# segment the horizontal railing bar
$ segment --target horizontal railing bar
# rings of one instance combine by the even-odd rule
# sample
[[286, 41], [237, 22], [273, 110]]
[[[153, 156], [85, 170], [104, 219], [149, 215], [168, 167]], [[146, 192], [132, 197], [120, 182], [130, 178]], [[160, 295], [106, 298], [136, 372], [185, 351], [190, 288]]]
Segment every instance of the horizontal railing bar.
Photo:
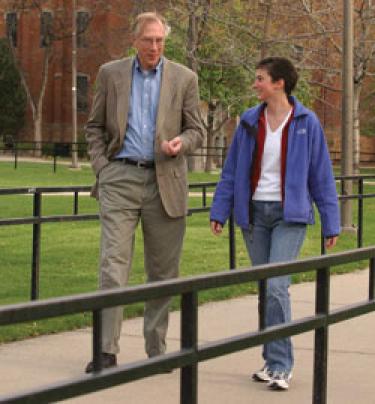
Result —
[[375, 197], [375, 193], [371, 194], [360, 194], [342, 195], [338, 196], [339, 201], [340, 200], [357, 199], [362, 199], [371, 198]]
[[177, 295], [189, 292], [229, 286], [241, 283], [255, 281], [276, 276], [305, 272], [375, 257], [375, 247], [364, 247], [366, 248], [355, 249], [328, 255], [289, 262], [268, 264], [253, 268], [239, 269], [235, 271], [226, 271], [196, 276], [189, 278], [182, 278], [156, 282], [128, 287], [99, 291], [72, 296], [68, 296], [0, 307], [0, 325], [12, 324], [75, 313], [146, 301], [152, 299]]
[[[32, 224], [64, 222], [78, 221], [95, 220], [99, 219], [99, 214], [85, 214], [52, 216], [30, 217], [20, 218], [16, 218], [0, 219], [0, 226], [17, 225]], [[210, 207], [202, 207], [200, 208], [190, 208], [188, 211], [188, 216], [189, 216], [195, 213], [208, 212], [210, 209]]]
[[41, 386], [35, 389], [25, 391], [14, 395], [4, 396], [0, 396], [0, 402], [11, 403], [32, 403], [39, 404], [43, 402], [52, 402], [59, 400], [66, 399], [112, 387], [125, 383], [145, 378], [160, 373], [160, 370], [164, 370], [183, 367], [196, 361], [196, 353], [191, 349], [183, 349], [176, 352], [172, 352], [142, 361], [134, 362], [130, 364], [120, 365], [114, 368], [106, 369], [100, 372], [82, 376], [46, 386]]
[[342, 175], [335, 176], [335, 179], [338, 180], [351, 180], [370, 179], [375, 179], [375, 175], [373, 174], [359, 174], [355, 175], [346, 175], [342, 176]]
[[24, 218], [4, 219], [0, 219], [0, 226], [11, 225], [35, 224], [42, 223], [66, 222], [77, 221], [96, 220], [99, 218], [99, 214], [80, 214], [76, 215], [68, 215], [54, 216], [34, 217]]
[[261, 331], [247, 333], [224, 339], [199, 345], [198, 350], [198, 355], [199, 361], [204, 361], [217, 357], [233, 353], [246, 349], [261, 345], [270, 341], [296, 335], [316, 329], [316, 328], [324, 326], [326, 322], [326, 316], [321, 314], [316, 316], [306, 317], [302, 319], [295, 320], [289, 323], [270, 327]]
[[213, 187], [217, 185], [217, 181], [213, 182], [205, 182], [191, 183], [189, 184], [189, 188], [196, 188], [209, 187]]
[[310, 331], [323, 326], [345, 320], [375, 310], [375, 301], [370, 301], [336, 310], [327, 316], [323, 314], [295, 320], [289, 323], [270, 327], [265, 330], [244, 334], [200, 345], [197, 352], [185, 349], [147, 360], [119, 366], [117, 368], [105, 370], [91, 376], [84, 376], [59, 383], [42, 387], [15, 395], [0, 397], [0, 402], [19, 403], [36, 403], [48, 401], [65, 399], [115, 386], [121, 384], [145, 378], [158, 373], [162, 370], [177, 368], [194, 363], [233, 353], [266, 343], [277, 338], [283, 338]]
[[367, 301], [345, 306], [341, 308], [330, 311], [328, 318], [328, 322], [330, 325], [357, 317], [363, 315], [367, 314], [375, 310], [375, 300], [367, 300]]
[[48, 193], [71, 192], [88, 192], [91, 190], [91, 186], [63, 186], [61, 187], [34, 187], [12, 188], [0, 188], [0, 195], [23, 194]]
[[[32, 187], [10, 188], [0, 188], [0, 195], [23, 194], [46, 193], [72, 192], [87, 192], [91, 191], [91, 186], [84, 185], [82, 186], [64, 186], [56, 187], [58, 186], [52, 187]], [[217, 181], [213, 182], [200, 182], [192, 183], [188, 184], [189, 188], [194, 188], [213, 187], [217, 185]]]
[[189, 216], [195, 213], [208, 212], [210, 211], [210, 206], [206, 206], [208, 207], [192, 208], [191, 207], [188, 211], [188, 216]]
[[146, 360], [124, 365], [120, 365], [116, 368], [104, 370], [91, 376], [82, 375], [81, 377], [23, 392], [16, 395], [0, 397], [0, 402], [19, 403], [37, 403], [65, 399], [141, 379], [157, 374], [162, 370], [178, 368], [235, 352], [256, 346], [269, 341], [310, 331], [324, 325], [326, 318], [325, 314], [297, 320], [287, 324], [275, 326], [259, 332], [249, 333], [200, 345], [196, 353], [191, 349], [184, 349]]

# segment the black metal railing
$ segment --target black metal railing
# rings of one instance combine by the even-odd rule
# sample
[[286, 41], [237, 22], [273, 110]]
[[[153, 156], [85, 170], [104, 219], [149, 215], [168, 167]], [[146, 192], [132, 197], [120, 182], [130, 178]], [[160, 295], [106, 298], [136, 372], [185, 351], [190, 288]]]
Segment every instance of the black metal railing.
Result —
[[[20, 141], [13, 138], [9, 138], [6, 140], [4, 139], [0, 145], [0, 151], [12, 154], [14, 159], [14, 168], [17, 169], [19, 164], [19, 159], [21, 155], [26, 155], [30, 154], [35, 156], [37, 154], [41, 156], [52, 156], [53, 160], [53, 171], [57, 172], [57, 159], [63, 157], [71, 157], [73, 152], [76, 152], [81, 159], [88, 161], [88, 146], [86, 142], [66, 142], [44, 141], [37, 142], [33, 141]], [[203, 159], [211, 158], [216, 167], [223, 167], [228, 147], [222, 146], [202, 147], [187, 156], [192, 157], [199, 157]]]
[[[71, 187], [48, 187], [0, 189], [0, 197], [3, 195], [33, 195], [33, 216], [24, 218], [11, 218], [0, 219], [0, 226], [12, 225], [33, 224], [32, 253], [31, 276], [31, 299], [34, 300], [38, 299], [39, 293], [39, 276], [40, 260], [41, 238], [41, 228], [43, 223], [55, 223], [77, 221], [98, 220], [99, 214], [79, 214], [79, 194], [83, 192], [88, 193], [92, 187], [89, 186], [75, 186]], [[356, 244], [358, 248], [363, 247], [363, 238], [364, 222], [363, 218], [364, 200], [375, 197], [375, 193], [364, 193], [364, 185], [365, 181], [375, 180], [375, 175], [357, 175], [355, 176], [337, 176], [336, 180], [340, 182], [340, 187], [341, 193], [339, 196], [339, 201], [350, 200], [357, 200], [357, 204], [358, 214], [356, 228]], [[71, 193], [73, 197], [72, 215], [42, 216], [42, 195], [52, 193]], [[201, 206], [188, 209], [188, 214], [191, 215], [198, 213], [209, 212], [210, 207], [207, 201], [209, 190], [213, 191], [217, 183], [215, 182], [201, 182], [189, 184], [189, 190], [193, 191], [200, 188], [201, 196]], [[235, 227], [233, 215], [231, 215], [228, 222], [228, 229], [229, 239], [228, 241], [229, 269], [236, 269], [236, 246]], [[352, 181], [357, 183], [357, 193], [350, 195], [344, 195], [344, 185], [345, 181]], [[262, 300], [264, 294], [265, 286], [261, 282], [260, 289], [260, 295]], [[321, 236], [321, 253], [325, 254], [324, 240]]]
[[[140, 286], [120, 288], [111, 290], [6, 306], [0, 308], [0, 326], [8, 325], [90, 311], [93, 315], [93, 358], [96, 371], [91, 375], [84, 375], [50, 385], [40, 387], [6, 396], [0, 396], [0, 402], [13, 403], [32, 403], [53, 402], [81, 395], [152, 376], [166, 370], [181, 368], [180, 387], [180, 404], [196, 404], [198, 400], [198, 363], [260, 345], [278, 339], [311, 331], [315, 331], [314, 352], [312, 404], [327, 404], [327, 396], [328, 329], [331, 325], [375, 311], [375, 246], [291, 262], [263, 265], [259, 267], [152, 283]], [[198, 294], [202, 291], [250, 282], [265, 280], [272, 277], [306, 272], [316, 271], [315, 290], [316, 307], [314, 315], [294, 320], [290, 322], [245, 333], [207, 343], [198, 344]], [[115, 368], [103, 369], [100, 361], [101, 337], [101, 318], [103, 309], [111, 307], [156, 299], [170, 296], [181, 296], [181, 341], [179, 350], [149, 359], [120, 365]], [[368, 299], [330, 311], [330, 271], [331, 267], [361, 260], [369, 260], [369, 278]]]
[[43, 141], [38, 142], [32, 141], [21, 141], [11, 138], [13, 139], [3, 140], [3, 145], [0, 144], [0, 151], [12, 153], [14, 160], [14, 168], [17, 169], [19, 164], [19, 157], [24, 154], [29, 155], [30, 153], [35, 156], [36, 154], [42, 156], [52, 156], [53, 160], [53, 171], [57, 172], [57, 161], [58, 157], [70, 157], [74, 151], [82, 158], [87, 158], [87, 142], [65, 142]]
[[[339, 201], [352, 200], [357, 200], [358, 217], [357, 218], [357, 246], [358, 248], [363, 246], [363, 230], [364, 224], [363, 219], [364, 199], [375, 198], [375, 193], [364, 193], [364, 186], [365, 182], [373, 182], [375, 186], [375, 175], [354, 175], [350, 176], [336, 176], [335, 178], [340, 184]], [[353, 183], [357, 183], [357, 193], [350, 195], [345, 194], [345, 182], [352, 181]]]
[[[72, 186], [70, 187], [48, 187], [0, 189], [0, 197], [6, 195], [29, 195], [33, 197], [32, 202], [32, 208], [33, 214], [31, 217], [15, 218], [8, 218], [0, 219], [0, 226], [19, 225], [29, 224], [33, 226], [32, 239], [31, 280], [31, 290], [30, 294], [31, 300], [35, 300], [39, 298], [39, 281], [40, 265], [41, 237], [42, 225], [45, 223], [57, 223], [79, 221], [99, 220], [99, 214], [79, 214], [79, 194], [90, 192], [91, 186]], [[49, 194], [72, 194], [73, 198], [72, 215], [67, 215], [42, 216], [42, 202], [43, 196]], [[199, 213], [209, 212], [210, 208], [207, 202], [208, 195], [208, 191], [216, 186], [216, 182], [202, 182], [189, 184], [189, 190], [193, 191], [199, 189], [201, 193], [201, 206], [197, 207], [193, 207], [188, 210], [188, 215], [193, 215]], [[229, 268], [234, 270], [236, 261], [235, 246], [235, 233], [233, 216], [231, 216], [228, 227], [229, 237], [228, 253], [229, 257]]]

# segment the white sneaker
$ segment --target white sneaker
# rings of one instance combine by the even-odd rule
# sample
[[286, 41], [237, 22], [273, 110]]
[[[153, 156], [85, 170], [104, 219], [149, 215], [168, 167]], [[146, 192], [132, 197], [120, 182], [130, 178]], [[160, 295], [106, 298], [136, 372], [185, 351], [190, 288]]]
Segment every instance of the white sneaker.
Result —
[[272, 380], [273, 372], [268, 369], [266, 365], [263, 368], [252, 374], [252, 379], [257, 382], [269, 382]]
[[268, 382], [267, 387], [273, 390], [288, 390], [289, 388], [289, 383], [292, 377], [292, 373], [276, 371], [272, 372], [272, 376], [270, 381]]

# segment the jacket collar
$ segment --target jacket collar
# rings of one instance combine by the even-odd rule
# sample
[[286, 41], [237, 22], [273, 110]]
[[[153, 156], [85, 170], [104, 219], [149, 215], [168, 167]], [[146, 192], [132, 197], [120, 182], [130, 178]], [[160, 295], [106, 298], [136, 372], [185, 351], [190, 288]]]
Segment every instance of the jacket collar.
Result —
[[[267, 103], [262, 103], [252, 108], [251, 108], [244, 113], [241, 118], [241, 123], [243, 121], [249, 125], [253, 126], [257, 126], [259, 118], [261, 113], [264, 109]], [[290, 95], [289, 100], [294, 106], [294, 114], [293, 119], [296, 119], [300, 117], [309, 113], [309, 110], [305, 107], [298, 101], [296, 97]]]

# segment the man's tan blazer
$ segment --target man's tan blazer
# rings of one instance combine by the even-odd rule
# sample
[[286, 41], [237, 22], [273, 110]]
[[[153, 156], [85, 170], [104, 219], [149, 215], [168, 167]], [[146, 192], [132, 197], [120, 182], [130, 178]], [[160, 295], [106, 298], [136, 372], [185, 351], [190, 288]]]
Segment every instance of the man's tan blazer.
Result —
[[[196, 74], [186, 67], [163, 58], [163, 67], [157, 117], [154, 149], [157, 180], [162, 203], [169, 217], [177, 217], [184, 216], [187, 212], [187, 190], [188, 192], [186, 154], [191, 153], [201, 145], [204, 135], [199, 110], [199, 100], [198, 79]], [[100, 170], [110, 162], [122, 148], [127, 126], [127, 119], [131, 92], [132, 72], [134, 57], [109, 62], [101, 67], [97, 76], [95, 94], [91, 112], [86, 127], [86, 137], [88, 144], [88, 150], [93, 169], [97, 177], [97, 182], [94, 186], [92, 194], [96, 197]], [[175, 157], [168, 157], [161, 152], [161, 141], [170, 140], [177, 136], [181, 136], [182, 142], [182, 151]]]

